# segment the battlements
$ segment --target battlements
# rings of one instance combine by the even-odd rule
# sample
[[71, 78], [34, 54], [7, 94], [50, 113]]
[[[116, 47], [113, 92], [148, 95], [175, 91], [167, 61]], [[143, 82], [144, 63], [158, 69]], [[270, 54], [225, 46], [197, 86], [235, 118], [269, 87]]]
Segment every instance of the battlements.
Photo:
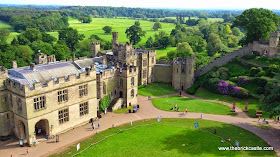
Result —
[[25, 95], [30, 91], [37, 91], [42, 89], [43, 88], [48, 88], [51, 90], [52, 90], [58, 86], [63, 83], [69, 83], [69, 85], [72, 85], [77, 83], [77, 81], [81, 81], [81, 82], [89, 80], [95, 80], [96, 78], [96, 72], [94, 68], [90, 68], [92, 69], [86, 69], [86, 71], [82, 72], [77, 75], [75, 74], [69, 75], [65, 77], [60, 77], [58, 78], [54, 77], [51, 79], [44, 82], [36, 82], [31, 85], [32, 84], [26, 84], [24, 85], [17, 82], [11, 79], [8, 79], [7, 86], [10, 90], [16, 92], [21, 95]]
[[191, 55], [193, 56], [187, 56], [186, 58], [176, 57], [178, 58], [173, 58], [173, 64], [186, 64], [190, 61], [195, 59], [196, 55]]
[[91, 45], [100, 45], [100, 42], [91, 42]]

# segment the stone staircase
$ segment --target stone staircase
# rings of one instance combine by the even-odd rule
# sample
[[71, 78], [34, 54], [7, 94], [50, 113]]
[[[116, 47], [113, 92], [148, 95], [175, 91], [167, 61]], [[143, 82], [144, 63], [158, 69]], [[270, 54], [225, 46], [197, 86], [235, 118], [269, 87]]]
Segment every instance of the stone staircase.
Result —
[[123, 107], [124, 102], [123, 98], [120, 98], [113, 100], [109, 108], [110, 111], [112, 112]]

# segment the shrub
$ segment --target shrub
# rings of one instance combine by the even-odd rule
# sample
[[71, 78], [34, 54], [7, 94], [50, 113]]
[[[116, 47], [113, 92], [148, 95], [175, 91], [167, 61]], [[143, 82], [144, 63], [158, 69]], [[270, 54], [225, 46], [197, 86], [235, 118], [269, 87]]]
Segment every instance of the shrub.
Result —
[[244, 87], [244, 86], [248, 85], [249, 81], [249, 79], [247, 77], [241, 76], [239, 78], [238, 76], [238, 81], [237, 82], [238, 86]]
[[264, 94], [264, 88], [262, 87], [258, 87], [256, 91], [256, 94], [260, 94], [258, 95], [263, 94]]
[[245, 89], [241, 87], [233, 87], [232, 89], [232, 93], [230, 93], [231, 95], [232, 96], [240, 98], [248, 98], [249, 94], [248, 90]]
[[267, 71], [267, 76], [272, 77], [273, 77], [275, 73], [279, 73], [280, 71], [280, 66], [275, 64], [271, 64], [273, 65], [270, 65], [268, 70]]
[[217, 92], [218, 84], [220, 80], [219, 78], [208, 78], [210, 79], [205, 79], [207, 80], [203, 82], [202, 86], [210, 91], [217, 93], [215, 92]]
[[195, 95], [196, 90], [200, 87], [200, 83], [198, 82], [196, 82], [192, 87], [188, 88], [186, 92], [189, 94], [193, 95], [194, 93]]
[[228, 46], [230, 48], [234, 48], [238, 47], [238, 44], [236, 43], [229, 43]]
[[250, 79], [250, 82], [256, 85], [257, 86], [261, 86], [262, 87], [266, 86], [266, 85], [268, 81], [268, 80], [262, 77], [257, 77]]
[[249, 96], [248, 92], [249, 91], [241, 87], [238, 87], [233, 84], [229, 82], [224, 82], [226, 81], [221, 80], [218, 85], [218, 89], [217, 89], [219, 93], [225, 95], [229, 95], [240, 98], [247, 98]]
[[264, 71], [261, 71], [255, 76], [259, 77], [267, 75], [266, 74], [266, 72]]
[[250, 70], [250, 76], [253, 77], [261, 71], [261, 69], [260, 68], [252, 67]]
[[232, 82], [237, 83], [238, 79], [237, 77], [231, 77], [230, 80]]
[[242, 57], [246, 60], [256, 59], [255, 58], [257, 57], [253, 54], [247, 54]]
[[228, 77], [229, 69], [225, 67], [220, 67], [218, 70], [218, 71], [220, 74], [220, 78], [224, 80], [226, 80]]

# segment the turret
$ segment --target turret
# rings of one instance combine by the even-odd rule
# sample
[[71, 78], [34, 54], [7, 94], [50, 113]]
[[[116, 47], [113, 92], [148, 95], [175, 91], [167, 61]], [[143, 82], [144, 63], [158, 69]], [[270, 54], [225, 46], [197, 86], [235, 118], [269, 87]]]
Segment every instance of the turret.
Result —
[[97, 56], [100, 51], [100, 42], [92, 42], [91, 45], [91, 57], [94, 57], [92, 58], [96, 57], [97, 57]]

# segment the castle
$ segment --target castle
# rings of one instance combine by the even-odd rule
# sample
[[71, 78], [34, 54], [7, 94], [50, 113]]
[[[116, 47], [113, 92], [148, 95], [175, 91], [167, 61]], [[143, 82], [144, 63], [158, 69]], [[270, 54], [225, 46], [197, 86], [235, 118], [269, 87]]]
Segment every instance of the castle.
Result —
[[35, 63], [31, 63], [30, 66], [22, 67], [17, 67], [16, 61], [13, 61], [13, 69], [7, 69], [1, 66], [0, 81], [1, 82], [0, 89], [0, 136], [3, 137], [13, 134], [20, 139], [24, 139], [30, 146], [35, 141], [48, 135], [52, 136], [69, 130], [73, 128], [87, 123], [91, 120], [96, 118], [99, 113], [99, 103], [100, 99], [107, 95], [111, 95], [112, 108], [116, 109], [137, 104], [137, 99], [138, 85], [151, 83], [154, 79], [153, 73], [153, 69], [156, 62], [156, 51], [151, 51], [133, 48], [131, 43], [118, 43], [118, 32], [113, 32], [113, 50], [100, 51], [100, 43], [97, 42], [91, 43], [91, 58], [82, 58], [76, 59], [74, 53], [71, 61], [56, 61], [55, 55], [48, 56], [42, 53], [38, 53], [35, 57]]
[[99, 102], [105, 95], [110, 95], [113, 110], [137, 104], [138, 85], [147, 84], [154, 82], [159, 82], [170, 83], [176, 90], [185, 90], [193, 85], [194, 79], [209, 71], [216, 66], [221, 66], [232, 60], [236, 57], [240, 57], [253, 51], [257, 51], [264, 55], [271, 57], [279, 55], [279, 33], [271, 33], [270, 44], [263, 44], [256, 42], [219, 58], [215, 60], [210, 64], [195, 71], [194, 67], [195, 61], [195, 56], [190, 56], [184, 59], [180, 58], [174, 58], [170, 64], [156, 64], [156, 51], [150, 50], [134, 49], [131, 43], [118, 43], [118, 33], [113, 31], [113, 45], [112, 50], [100, 51], [100, 43], [96, 42], [91, 43], [91, 58], [84, 57], [76, 59], [74, 53], [71, 61], [56, 61], [55, 55], [48, 56], [42, 53], [35, 55], [35, 63], [31, 63], [30, 66], [22, 67], [18, 68], [16, 61], [13, 61], [13, 69], [0, 68], [0, 137], [5, 137], [12, 134], [20, 139], [24, 139], [29, 145], [48, 134], [51, 136], [65, 132], [73, 128], [87, 123], [98, 116], [99, 112]]

